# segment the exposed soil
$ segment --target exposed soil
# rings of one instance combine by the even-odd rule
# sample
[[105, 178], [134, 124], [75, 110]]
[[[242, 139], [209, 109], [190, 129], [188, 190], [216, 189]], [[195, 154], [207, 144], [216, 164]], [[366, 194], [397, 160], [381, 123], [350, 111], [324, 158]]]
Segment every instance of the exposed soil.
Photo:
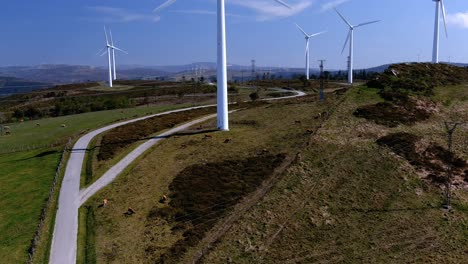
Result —
[[239, 202], [241, 198], [256, 190], [261, 184], [282, 162], [286, 156], [282, 154], [276, 155], [261, 155], [241, 160], [228, 160], [216, 163], [210, 163], [190, 166], [179, 173], [169, 187], [170, 191], [168, 207], [162, 209], [156, 208], [149, 213], [148, 220], [155, 221], [160, 217], [174, 223], [173, 232], [183, 232], [183, 238], [177, 242], [159, 259], [159, 263], [177, 263], [180, 257], [191, 247], [195, 246], [226, 212]]
[[387, 146], [396, 154], [404, 158], [412, 165], [425, 174], [425, 177], [432, 182], [439, 184], [444, 183], [446, 180], [447, 166], [453, 166], [454, 185], [460, 184], [462, 181], [468, 182], [468, 165], [466, 161], [458, 157], [457, 157], [446, 149], [433, 143], [424, 143], [421, 137], [408, 133], [401, 132], [388, 135], [377, 140], [377, 143], [382, 146]]

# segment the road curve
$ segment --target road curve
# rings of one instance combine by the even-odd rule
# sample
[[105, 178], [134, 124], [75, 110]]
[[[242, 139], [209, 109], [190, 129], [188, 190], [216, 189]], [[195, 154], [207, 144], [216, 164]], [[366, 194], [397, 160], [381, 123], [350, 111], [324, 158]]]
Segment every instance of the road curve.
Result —
[[55, 223], [51, 247], [51, 253], [49, 263], [59, 264], [70, 263], [76, 263], [78, 219], [78, 209], [81, 204], [79, 198], [80, 179], [86, 150], [91, 140], [96, 136], [104, 132], [123, 125], [157, 116], [165, 115], [173, 113], [196, 109], [210, 107], [216, 105], [208, 105], [206, 106], [186, 108], [143, 117], [114, 124], [93, 131], [85, 135], [78, 140], [73, 147], [67, 164], [59, 196], [58, 207]]
[[[114, 124], [93, 131], [85, 135], [78, 140], [73, 147], [67, 164], [59, 196], [58, 206], [51, 246], [51, 251], [49, 261], [50, 264], [61, 264], [76, 263], [78, 224], [78, 208], [88, 199], [111, 182], [128, 166], [137, 158], [147, 150], [165, 137], [185, 129], [197, 123], [203, 122], [217, 115], [212, 115], [201, 118], [170, 130], [156, 137], [149, 140], [138, 147], [115, 165], [93, 184], [80, 192], [80, 178], [86, 151], [91, 140], [96, 136], [106, 131], [123, 125], [157, 116], [196, 109], [217, 106], [215, 105], [207, 105], [205, 106], [193, 107], [170, 111], [143, 117]], [[295, 91], [296, 95], [278, 98], [264, 99], [268, 101], [272, 100], [287, 99], [307, 95], [303, 92]]]
[[150, 139], [144, 143], [139, 146], [106, 172], [106, 173], [90, 186], [80, 191], [79, 196], [79, 207], [83, 204], [91, 197], [100, 190], [106, 186], [110, 183], [126, 168], [134, 161], [145, 152], [150, 148], [160, 141], [171, 135], [184, 130], [194, 125], [205, 121], [212, 118], [216, 117], [216, 113], [208, 116], [201, 118], [195, 120], [172, 129], [159, 135], [156, 137]]

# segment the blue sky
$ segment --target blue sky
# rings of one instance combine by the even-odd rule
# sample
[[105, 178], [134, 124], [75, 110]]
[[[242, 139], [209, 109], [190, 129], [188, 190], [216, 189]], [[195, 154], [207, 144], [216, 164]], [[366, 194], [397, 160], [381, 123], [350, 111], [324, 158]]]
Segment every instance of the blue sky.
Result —
[[[128, 51], [129, 55], [118, 54], [118, 64], [163, 65], [173, 65], [204, 61], [216, 62], [216, 0], [178, 0], [168, 7], [155, 13], [152, 10], [167, 0], [81, 0], [77, 1], [49, 0], [16, 0], [3, 2], [0, 20], [0, 65], [75, 64], [100, 66], [106, 64], [106, 58], [94, 55], [105, 45], [103, 26], [111, 28], [117, 46]], [[315, 69], [318, 59], [326, 59], [327, 68], [345, 68], [347, 51], [341, 54], [348, 28], [330, 7], [334, 5], [354, 24], [380, 19], [380, 23], [358, 28], [355, 35], [355, 68], [376, 66], [387, 63], [407, 61], [429, 61], [431, 57], [435, 8], [435, 2], [427, 0], [286, 0], [294, 9], [288, 10], [272, 0], [226, 0], [228, 52], [228, 62], [247, 66], [254, 57], [258, 65], [300, 67], [304, 65], [305, 39], [294, 25], [295, 21], [310, 33], [327, 30], [326, 34], [313, 38], [311, 44], [311, 62]], [[441, 61], [468, 62], [468, 0], [445, 0], [449, 23], [448, 27], [449, 39], [441, 33]]]

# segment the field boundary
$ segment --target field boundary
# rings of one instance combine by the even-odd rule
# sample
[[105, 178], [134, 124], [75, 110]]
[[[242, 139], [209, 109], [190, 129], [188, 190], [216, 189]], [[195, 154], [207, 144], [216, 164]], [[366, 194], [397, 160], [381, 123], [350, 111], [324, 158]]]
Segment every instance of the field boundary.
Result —
[[53, 201], [53, 197], [55, 193], [55, 190], [61, 174], [62, 174], [65, 162], [66, 162], [66, 153], [70, 148], [73, 141], [72, 138], [74, 137], [70, 137], [67, 142], [61, 154], [60, 161], [56, 169], [55, 175], [48, 195], [47, 200], [41, 211], [39, 223], [37, 226], [37, 229], [32, 240], [31, 239], [31, 244], [28, 250], [28, 260], [25, 262], [28, 264], [33, 263], [33, 259], [34, 259], [37, 247], [42, 234], [42, 230], [46, 219], [48, 215], [48, 212], [51, 206]]

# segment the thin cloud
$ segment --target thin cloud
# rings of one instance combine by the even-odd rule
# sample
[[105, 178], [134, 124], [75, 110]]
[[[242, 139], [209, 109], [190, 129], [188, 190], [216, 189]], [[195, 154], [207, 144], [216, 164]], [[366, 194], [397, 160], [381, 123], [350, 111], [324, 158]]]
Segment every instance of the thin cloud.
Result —
[[[174, 10], [169, 12], [173, 13], [177, 13], [193, 15], [206, 15], [213, 16], [217, 15], [217, 13], [216, 11], [206, 10]], [[231, 17], [241, 18], [243, 16], [239, 15], [230, 13], [226, 13], [226, 16]]]
[[110, 7], [104, 6], [91, 6], [86, 8], [90, 10], [104, 15], [106, 16], [101, 19], [108, 22], [133, 22], [142, 21], [157, 22], [161, 19], [159, 16], [153, 15], [142, 14], [131, 12], [125, 9], [121, 8]]
[[176, 2], [176, 0], [168, 0], [166, 1], [162, 4], [153, 10], [153, 12], [157, 12], [162, 10], [170, 6]]
[[292, 7], [289, 9], [282, 5], [277, 2], [270, 0], [260, 0], [256, 1], [248, 0], [229, 0], [229, 3], [235, 5], [244, 7], [252, 10], [257, 13], [257, 20], [262, 21], [270, 20], [272, 19], [289, 17], [300, 13], [312, 5], [312, 0], [301, 0], [295, 4], [290, 4], [289, 1], [285, 1]]
[[191, 14], [200, 15], [215, 15], [217, 14], [216, 11], [204, 10], [174, 10], [169, 12], [174, 13]]
[[324, 12], [334, 8], [340, 5], [349, 1], [350, 0], [333, 0], [322, 4], [321, 7], [321, 12]]
[[447, 23], [453, 25], [458, 26], [464, 28], [468, 28], [468, 12], [463, 13], [459, 12], [461, 13], [451, 14], [447, 15]]

